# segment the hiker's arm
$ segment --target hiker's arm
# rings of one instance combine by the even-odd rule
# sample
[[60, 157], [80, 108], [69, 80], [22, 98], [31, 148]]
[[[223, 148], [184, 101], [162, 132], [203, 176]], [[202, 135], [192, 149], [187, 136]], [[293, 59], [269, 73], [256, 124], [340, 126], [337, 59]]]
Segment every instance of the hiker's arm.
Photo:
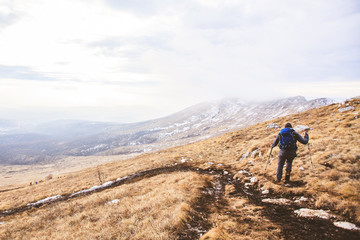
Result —
[[278, 144], [280, 139], [280, 135], [278, 134], [272, 145], [272, 149], [273, 148]]
[[295, 133], [295, 137], [297, 141], [298, 139], [298, 141], [303, 144], [307, 144], [309, 140], [309, 136], [306, 132], [304, 137], [303, 139], [299, 133]]

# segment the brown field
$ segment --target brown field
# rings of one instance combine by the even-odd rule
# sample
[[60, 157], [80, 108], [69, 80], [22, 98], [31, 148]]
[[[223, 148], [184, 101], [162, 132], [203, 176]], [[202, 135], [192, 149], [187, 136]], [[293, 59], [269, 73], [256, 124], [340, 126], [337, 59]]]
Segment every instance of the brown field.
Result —
[[[52, 203], [13, 214], [0, 217], [0, 239], [173, 239], [197, 239], [201, 234], [203, 239], [298, 239], [305, 234], [311, 234], [319, 239], [346, 239], [357, 239], [358, 232], [333, 231], [328, 222], [312, 222], [310, 226], [319, 225], [318, 232], [300, 230], [291, 234], [296, 225], [301, 226], [309, 223], [298, 220], [293, 216], [278, 217], [273, 212], [275, 207], [260, 203], [259, 187], [269, 190], [273, 197], [285, 197], [292, 198], [304, 196], [310, 199], [306, 207], [316, 209], [325, 209], [343, 220], [351, 221], [359, 226], [360, 220], [360, 99], [354, 99], [342, 105], [336, 104], [258, 124], [238, 131], [195, 143], [139, 156], [132, 159], [121, 160], [119, 156], [112, 156], [113, 162], [60, 176], [55, 174], [53, 180], [45, 180], [37, 185], [30, 186], [22, 184], [4, 187], [0, 191], [0, 211], [14, 209], [51, 196], [68, 194], [142, 171], [158, 168], [169, 168], [175, 164], [179, 166], [178, 170], [150, 175], [95, 193]], [[287, 121], [294, 125], [310, 125], [310, 148], [314, 171], [311, 164], [308, 146], [299, 144], [298, 155], [294, 160], [292, 176], [294, 187], [286, 187], [282, 184], [274, 184], [276, 171], [278, 148], [273, 149], [271, 165], [264, 171], [272, 143], [280, 129], [265, 129], [272, 122], [282, 127]], [[245, 195], [243, 185], [248, 179], [233, 180], [233, 175], [241, 170], [245, 170], [257, 177], [258, 181], [254, 187], [249, 189], [253, 195]], [[289, 214], [289, 209], [282, 207], [276, 207], [279, 214]], [[356, 108], [343, 112], [338, 109], [350, 105]], [[105, 204], [113, 199], [120, 199], [118, 204]], [[320, 229], [328, 229], [332, 232], [327, 235]], [[249, 153], [248, 157], [242, 158], [245, 153]]]

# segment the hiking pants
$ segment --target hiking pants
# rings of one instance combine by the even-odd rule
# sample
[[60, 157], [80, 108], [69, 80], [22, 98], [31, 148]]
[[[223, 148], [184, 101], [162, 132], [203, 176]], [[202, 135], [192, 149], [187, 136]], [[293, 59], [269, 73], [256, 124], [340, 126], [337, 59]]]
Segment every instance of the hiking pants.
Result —
[[286, 172], [290, 173], [291, 172], [293, 159], [296, 157], [296, 151], [290, 150], [280, 150], [279, 153], [278, 163], [277, 174], [277, 179], [281, 181], [283, 170], [283, 168], [286, 161]]

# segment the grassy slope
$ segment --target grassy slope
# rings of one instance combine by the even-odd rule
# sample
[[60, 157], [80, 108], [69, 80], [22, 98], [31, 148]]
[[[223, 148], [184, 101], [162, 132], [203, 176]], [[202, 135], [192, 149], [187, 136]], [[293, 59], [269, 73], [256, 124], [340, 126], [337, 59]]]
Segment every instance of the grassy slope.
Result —
[[[281, 194], [292, 192], [300, 195], [311, 196], [315, 199], [314, 206], [321, 208], [330, 209], [360, 222], [359, 196], [360, 188], [359, 171], [360, 173], [359, 148], [360, 131], [359, 124], [360, 100], [353, 100], [345, 104], [355, 107], [356, 109], [341, 113], [338, 109], [346, 106], [332, 105], [262, 123], [215, 138], [150, 154], [145, 154], [133, 159], [105, 164], [96, 168], [92, 168], [34, 186], [28, 186], [15, 190], [0, 193], [0, 210], [8, 209], [27, 204], [49, 196], [70, 193], [97, 185], [102, 181], [112, 180], [136, 172], [181, 162], [182, 157], [188, 159], [189, 164], [203, 168], [209, 167], [209, 162], [215, 163], [211, 167], [229, 167], [234, 172], [244, 169], [250, 171], [259, 177], [261, 186]], [[206, 177], [188, 173], [183, 175], [175, 173], [161, 175], [90, 196], [45, 207], [2, 219], [6, 224], [0, 225], [0, 236], [18, 237], [26, 232], [27, 236], [37, 236], [51, 234], [45, 226], [58, 226], [54, 231], [60, 236], [68, 236], [79, 230], [79, 226], [87, 226], [83, 230], [88, 238], [102, 237], [104, 238], [119, 237], [121, 232], [136, 232], [137, 239], [162, 239], [173, 238], [182, 221], [192, 210], [191, 203], [202, 194], [199, 188], [209, 181]], [[302, 186], [295, 188], [288, 188], [271, 183], [275, 179], [277, 148], [273, 152], [274, 159], [265, 173], [264, 169], [271, 144], [279, 130], [275, 129], [266, 129], [266, 125], [273, 122], [281, 126], [290, 121], [295, 126], [300, 124], [309, 126], [314, 129], [310, 132], [310, 147], [316, 174], [312, 174], [308, 146], [299, 145], [298, 156], [294, 161], [292, 180], [305, 182]], [[239, 219], [229, 217], [217, 212], [209, 216], [213, 225], [218, 227], [212, 229], [209, 234], [223, 235], [224, 239], [232, 237], [240, 237], [260, 238], [281, 239], [280, 233], [276, 230], [276, 224], [266, 221], [266, 224], [252, 224], [254, 231], [248, 232], [245, 224], [239, 227]], [[113, 220], [111, 211], [104, 206], [104, 202], [116, 198], [126, 199], [127, 204], [120, 206], [130, 206], [127, 211], [131, 211], [135, 219], [127, 220], [122, 211]], [[228, 208], [237, 209], [245, 215], [249, 216], [258, 210], [244, 199], [228, 197]], [[262, 154], [240, 160], [242, 155], [258, 149]], [[154, 214], [140, 224], [139, 220], [144, 218], [143, 213], [152, 210]], [[147, 192], [132, 193], [134, 188], [145, 188]], [[98, 226], [109, 226], [105, 232], [97, 230]], [[253, 214], [253, 223], [260, 221], [261, 217]], [[173, 210], [176, 214], [168, 221], [169, 215]], [[105, 216], [93, 219], [92, 216], [104, 215]], [[155, 222], [157, 226], [152, 226], [150, 222]], [[166, 192], [170, 189], [174, 189], [172, 193]], [[152, 234], [161, 234], [161, 238]], [[19, 218], [24, 220], [19, 224]]]

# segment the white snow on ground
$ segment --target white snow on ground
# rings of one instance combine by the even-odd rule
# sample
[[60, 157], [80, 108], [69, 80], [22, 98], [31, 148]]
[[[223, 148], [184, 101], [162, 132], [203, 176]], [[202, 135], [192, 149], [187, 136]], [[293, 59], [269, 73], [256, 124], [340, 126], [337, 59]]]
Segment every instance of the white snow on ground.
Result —
[[250, 180], [251, 183], [255, 183], [258, 182], [258, 178], [256, 177], [252, 177]]
[[275, 123], [270, 123], [266, 128], [267, 129], [277, 128], [275, 129], [281, 128]]
[[234, 175], [233, 179], [235, 180], [239, 180], [244, 177], [250, 175], [252, 175], [252, 173], [250, 173], [244, 170], [240, 170], [239, 172]]
[[269, 194], [269, 190], [264, 190], [263, 189], [262, 194], [265, 195]]
[[113, 181], [109, 181], [103, 184], [98, 186], [94, 186], [88, 189], [82, 190], [74, 193], [69, 196], [71, 197], [84, 193], [95, 191], [95, 190], [104, 188], [108, 186], [109, 186], [115, 182]]
[[107, 204], [105, 205], [118, 204], [120, 201], [120, 199], [115, 199], [111, 201], [110, 201], [104, 204]]
[[308, 198], [307, 198], [303, 196], [299, 199], [294, 201], [296, 202], [295, 203], [305, 202], [308, 201]]
[[304, 208], [302, 208], [298, 210], [293, 211], [299, 216], [302, 217], [307, 217], [311, 218], [312, 217], [316, 217], [324, 219], [330, 219], [330, 218], [335, 216], [331, 215], [323, 210], [315, 210]]
[[354, 224], [347, 222], [334, 222], [334, 224], [335, 226], [349, 230], [353, 230], [360, 231], [360, 228], [359, 228]]
[[238, 160], [240, 161], [246, 159], [249, 155], [251, 153], [247, 152], [246, 153], [242, 155], [242, 157]]
[[251, 158], [255, 158], [258, 153], [259, 157], [261, 157], [261, 153], [259, 149], [255, 149], [251, 154]]
[[116, 182], [129, 178], [129, 176], [125, 176], [125, 177], [118, 178], [114, 181]]
[[346, 107], [338, 109], [339, 112], [343, 112], [348, 111], [355, 109], [355, 107], [351, 106], [347, 106], [349, 107]]
[[266, 198], [268, 199], [263, 199], [262, 202], [274, 204], [283, 205], [290, 205], [292, 201], [291, 201], [288, 199], [282, 198], [278, 199], [274, 199]]
[[69, 196], [71, 197], [84, 193], [95, 191], [95, 190], [105, 188], [111, 185], [116, 182], [118, 182], [125, 179], [129, 178], [129, 176], [125, 176], [125, 177], [118, 178], [114, 181], [110, 181], [106, 182], [103, 184], [98, 186], [94, 186], [88, 189], [85, 189], [74, 193]]
[[0, 225], [1, 225], [5, 224], [5, 221], [1, 222], [0, 221]]
[[249, 183], [245, 183], [244, 186], [245, 188], [249, 189], [249, 187], [253, 184]]
[[38, 201], [34, 203], [30, 203], [27, 205], [31, 206], [30, 205], [34, 206], [50, 202], [54, 201], [62, 197], [61, 195], [57, 195], [55, 196], [49, 197]]
[[294, 127], [294, 129], [296, 132], [300, 132], [306, 129], [310, 129], [310, 130], [312, 129], [308, 126], [304, 125], [296, 125], [298, 126]]

